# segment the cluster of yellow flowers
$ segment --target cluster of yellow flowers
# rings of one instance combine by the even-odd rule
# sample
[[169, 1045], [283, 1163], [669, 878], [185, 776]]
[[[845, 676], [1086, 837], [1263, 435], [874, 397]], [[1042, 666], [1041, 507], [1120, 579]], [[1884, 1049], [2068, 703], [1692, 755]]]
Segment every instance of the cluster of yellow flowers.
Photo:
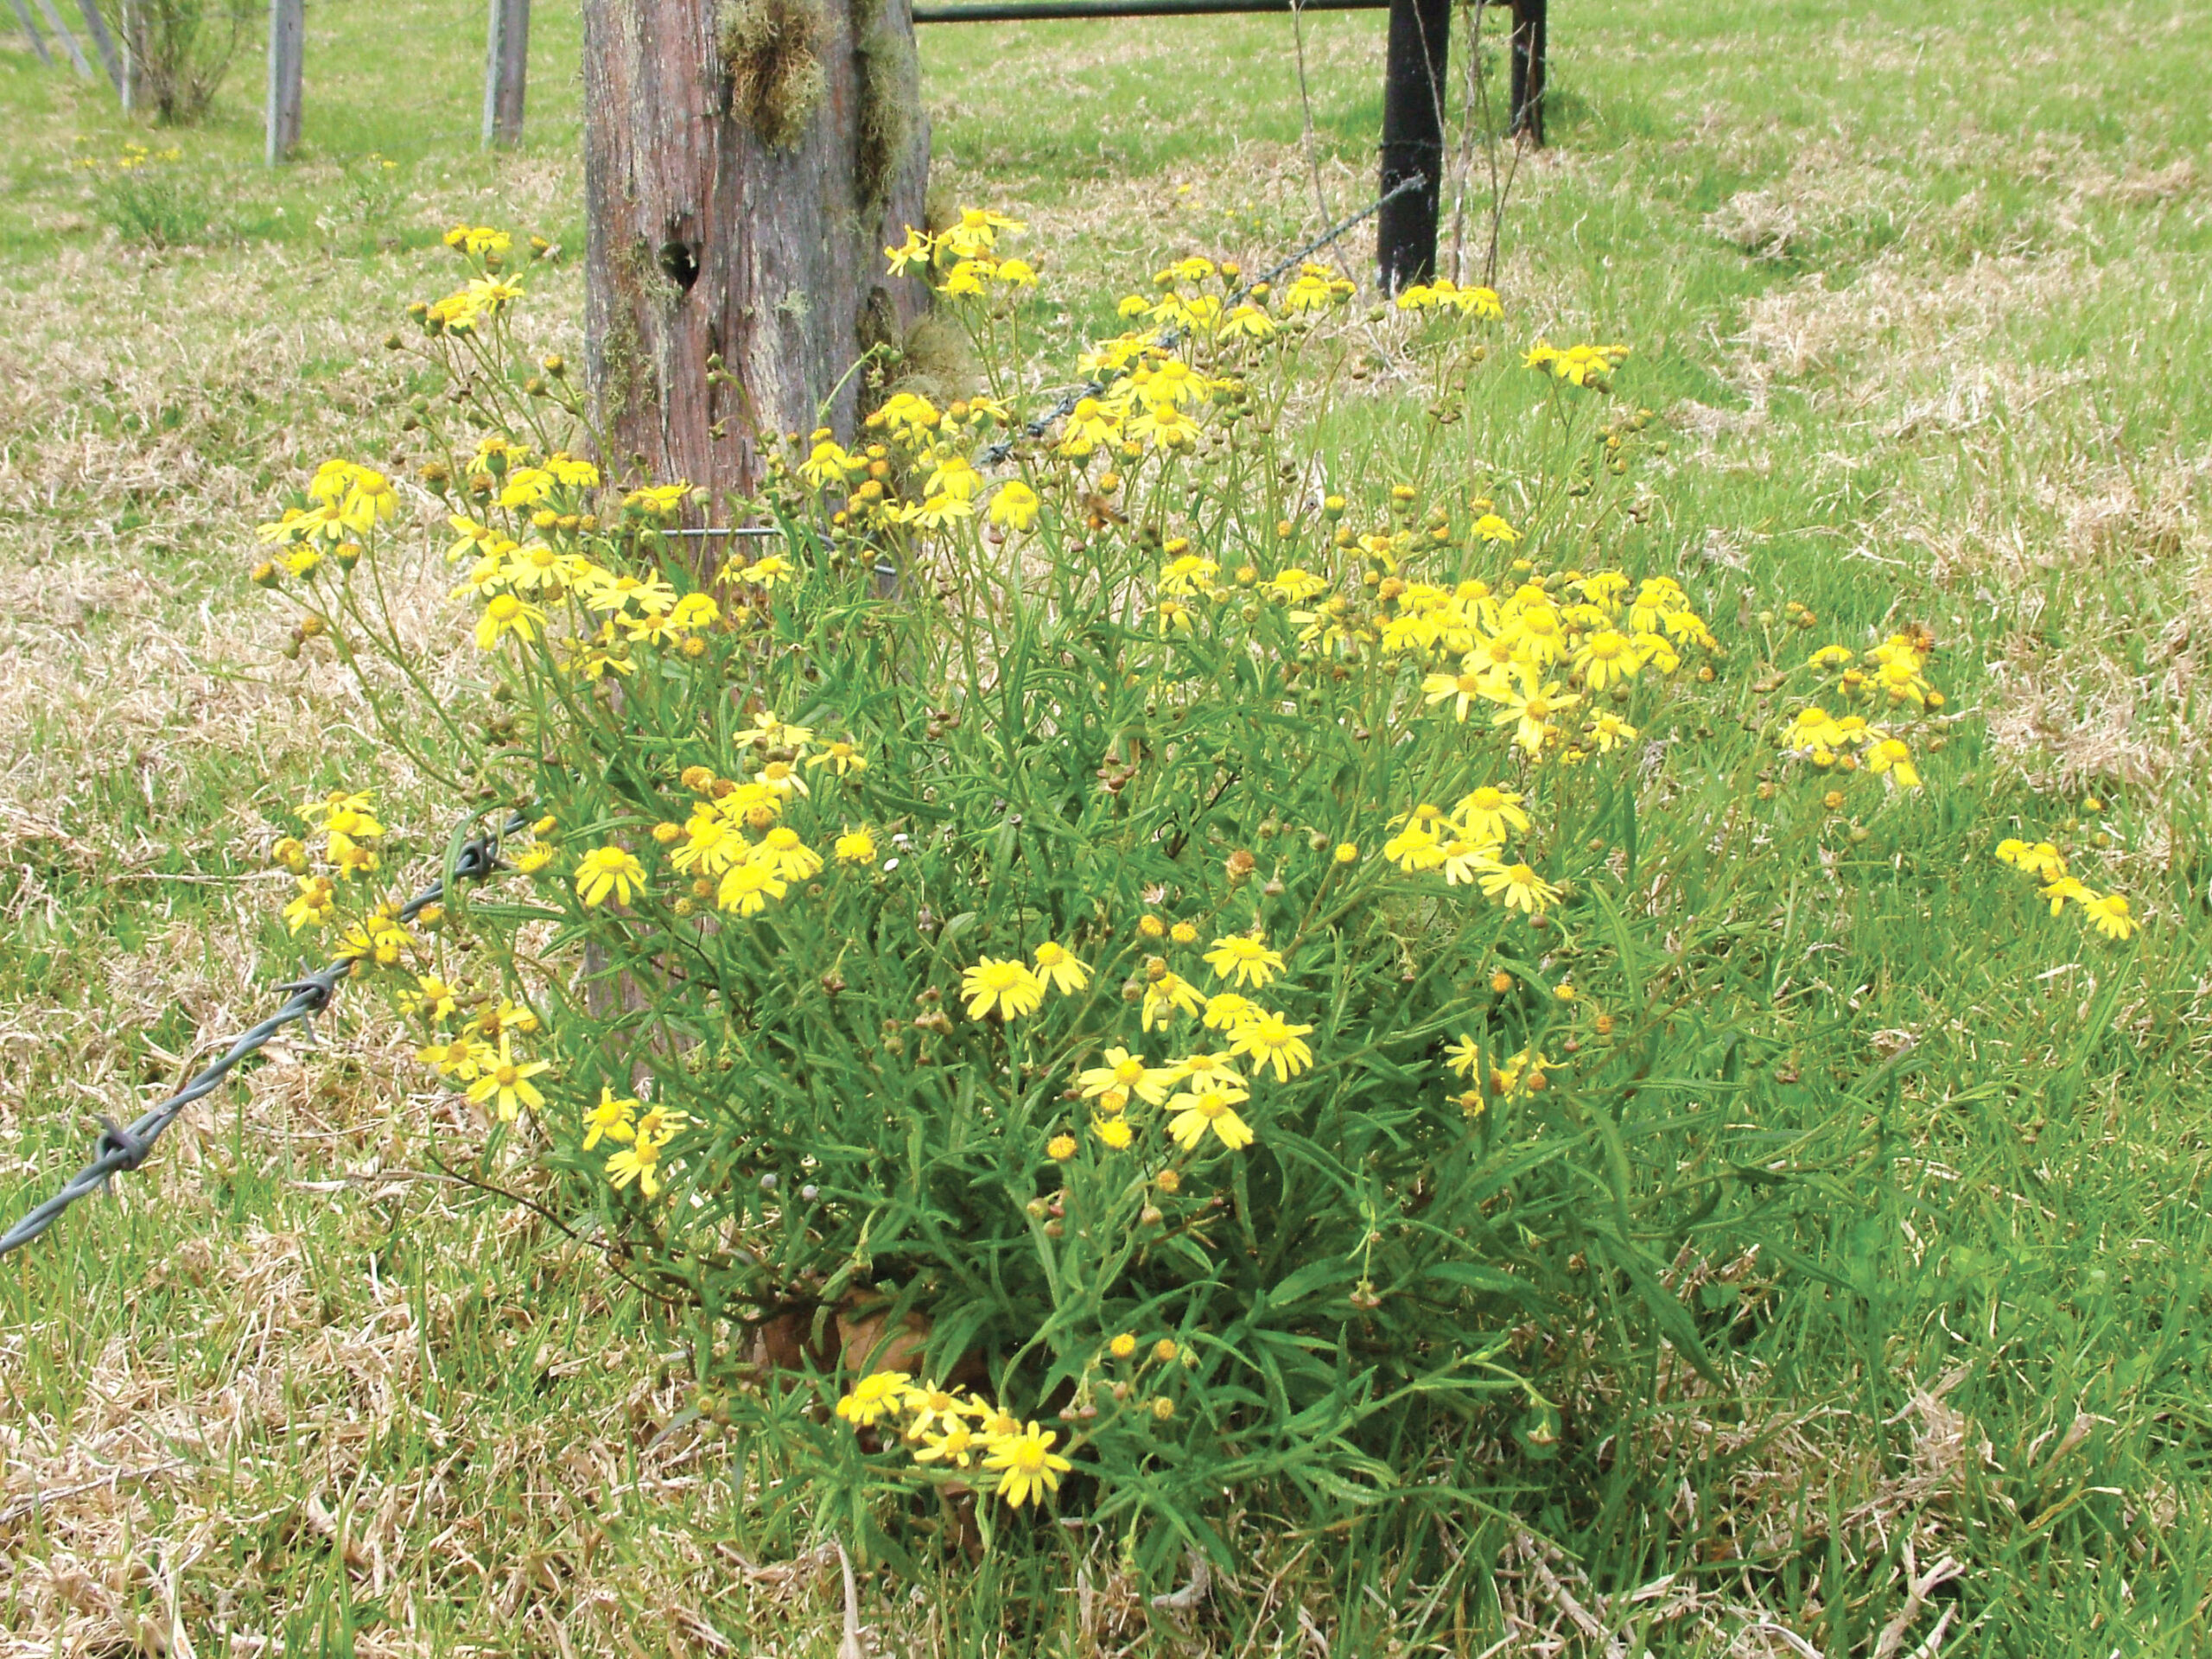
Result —
[[2031, 843], [2015, 838], [2001, 840], [1994, 853], [1997, 859], [2039, 883], [2038, 895], [2049, 902], [2052, 916], [2060, 915], [2070, 902], [2107, 938], [2126, 940], [2139, 925], [2125, 894], [2116, 891], [2099, 893], [2069, 874], [2066, 858], [2054, 843], [2047, 841]]
[[1423, 583], [1399, 583], [1381, 632], [1383, 648], [1458, 657], [1457, 672], [1433, 671], [1422, 680], [1422, 694], [1430, 705], [1451, 703], [1454, 718], [1464, 722], [1476, 702], [1493, 704], [1492, 727], [1510, 729], [1513, 742], [1532, 756], [1559, 746], [1572, 762], [1637, 738], [1637, 729], [1616, 714], [1602, 711], [1580, 727], [1572, 743], [1561, 718], [1584, 701], [1548, 675], [1560, 667], [1589, 693], [1629, 684], [1648, 668], [1667, 676], [1681, 667], [1677, 642], [1711, 650], [1715, 642], [1678, 583], [1665, 575], [1644, 580], [1630, 597], [1629, 577], [1615, 570], [1586, 575], [1576, 569], [1551, 579], [1531, 573], [1500, 601], [1480, 580], [1464, 582], [1450, 592]]
[[[361, 550], [359, 541], [395, 512], [397, 497], [395, 487], [381, 472], [335, 458], [321, 464], [306, 488], [308, 505], [288, 507], [277, 520], [258, 526], [259, 539], [285, 550], [279, 555], [286, 572], [296, 577], [307, 577], [317, 569], [326, 550], [347, 567], [358, 559]], [[272, 587], [277, 579], [275, 565], [265, 563], [254, 570], [255, 582]]]
[[1039, 277], [1035, 267], [1024, 258], [999, 257], [998, 245], [1001, 233], [1018, 234], [1027, 228], [1022, 222], [987, 210], [970, 208], [963, 210], [957, 223], [934, 235], [907, 226], [904, 243], [884, 250], [893, 275], [905, 275], [916, 270], [938, 276], [939, 291], [955, 299], [984, 296], [994, 284], [1002, 290], [1034, 287]]
[[684, 1113], [656, 1103], [644, 1108], [636, 1097], [616, 1097], [610, 1088], [602, 1087], [600, 1103], [585, 1114], [582, 1150], [591, 1151], [604, 1141], [613, 1144], [604, 1166], [611, 1184], [619, 1190], [635, 1183], [642, 1197], [651, 1200], [661, 1192], [662, 1153], [690, 1120]]
[[[1802, 708], [1788, 721], [1781, 739], [1785, 750], [1808, 759], [1818, 769], [1865, 770], [1885, 776], [1898, 788], [1918, 789], [1923, 784], [1910, 747], [1891, 731], [1854, 713], [1834, 714], [1818, 703]], [[1884, 696], [1891, 706], [1910, 715], [1943, 708], [1945, 699], [1924, 677], [1929, 644], [1924, 636], [1899, 632], [1862, 655], [1840, 644], [1827, 644], [1811, 655], [1806, 665], [1818, 672], [1837, 674], [1837, 690], [1847, 700]]]
[[918, 1464], [935, 1466], [941, 1472], [964, 1471], [977, 1465], [999, 1475], [995, 1494], [1017, 1509], [1055, 1493], [1071, 1461], [1054, 1452], [1058, 1432], [1041, 1429], [1034, 1421], [1025, 1423], [973, 1392], [963, 1395], [933, 1383], [916, 1383], [909, 1372], [885, 1370], [865, 1376], [836, 1404], [836, 1414], [857, 1429], [892, 1429]]
[[[1128, 1113], [1133, 1103], [1163, 1109], [1170, 1137], [1186, 1152], [1196, 1150], [1209, 1135], [1232, 1151], [1251, 1144], [1254, 1132], [1236, 1110], [1251, 1095], [1240, 1060], [1284, 1082], [1313, 1065], [1313, 1052], [1303, 1039], [1315, 1029], [1243, 996], [1243, 989], [1262, 990], [1285, 970], [1284, 958], [1256, 931], [1217, 937], [1200, 959], [1224, 988], [1209, 995], [1173, 969], [1164, 956], [1149, 954], [1124, 994], [1139, 1001], [1142, 1031], [1166, 1030], [1181, 1018], [1197, 1019], [1205, 1030], [1219, 1033], [1226, 1048], [1200, 1047], [1156, 1067], [1123, 1046], [1109, 1046], [1101, 1065], [1078, 1072], [1071, 1095], [1092, 1103], [1091, 1131], [1109, 1149], [1125, 1150], [1135, 1139]], [[1008, 1023], [1038, 1012], [1048, 988], [1072, 997], [1090, 986], [1090, 969], [1064, 946], [1049, 941], [1036, 948], [1033, 966], [1020, 959], [984, 957], [964, 972], [962, 990], [969, 1019], [983, 1020], [994, 1012]], [[1147, 915], [1139, 923], [1141, 937], [1193, 946], [1201, 936], [1193, 924]], [[1048, 1155], [1065, 1161], [1078, 1150], [1074, 1136], [1061, 1134], [1049, 1142]]]
[[1525, 366], [1539, 370], [1548, 369], [1556, 378], [1566, 380], [1580, 388], [1606, 383], [1614, 369], [1630, 355], [1630, 348], [1624, 345], [1580, 344], [1562, 351], [1548, 344], [1541, 338], [1524, 353]]
[[[181, 149], [175, 145], [156, 149], [134, 142], [124, 143], [114, 157], [79, 156], [74, 166], [97, 175], [111, 176], [134, 172], [149, 167], [175, 163], [181, 160]], [[89, 143], [89, 135], [79, 135], [77, 143]]]
[[[848, 740], [819, 744], [814, 731], [766, 711], [736, 737], [754, 750], [762, 764], [748, 776], [724, 779], [702, 765], [685, 767], [679, 780], [698, 798], [686, 822], [662, 821], [651, 833], [690, 892], [677, 900], [677, 915], [690, 915], [696, 903], [711, 899], [721, 910], [743, 917], [756, 916], [786, 896], [791, 882], [807, 880], [824, 868], [825, 858], [781, 818], [792, 801], [811, 797], [806, 774], [827, 767], [837, 779], [855, 779], [867, 769], [867, 758]], [[614, 899], [624, 905], [645, 890], [649, 880], [641, 861], [624, 848], [610, 844], [588, 851], [575, 868], [576, 892], [588, 908]], [[876, 850], [873, 830], [848, 824], [833, 840], [830, 857], [842, 866], [872, 864]]]
[[1486, 321], [1501, 321], [1504, 314], [1500, 298], [1493, 289], [1482, 286], [1459, 286], [1449, 278], [1440, 276], [1427, 283], [1414, 283], [1401, 290], [1395, 302], [1401, 310], [1446, 310]]
[[1448, 1073], [1477, 1084], [1458, 1096], [1459, 1103], [1470, 1118], [1478, 1116], [1488, 1108], [1485, 1094], [1502, 1096], [1542, 1093], [1548, 1086], [1548, 1072], [1554, 1064], [1528, 1046], [1503, 1062], [1493, 1063], [1478, 1039], [1462, 1033], [1447, 1047], [1443, 1065]]
[[[973, 517], [988, 482], [969, 456], [988, 433], [1011, 422], [1006, 407], [985, 396], [959, 400], [943, 410], [918, 393], [895, 393], [866, 419], [867, 429], [880, 436], [854, 452], [839, 444], [826, 427], [812, 434], [808, 458], [798, 467], [800, 477], [811, 489], [848, 492], [833, 520], [839, 528], [884, 529], [903, 525], [937, 531]], [[990, 522], [1004, 530], [1026, 531], [1034, 524], [1040, 502], [1035, 493], [1018, 479], [1001, 481], [988, 505]]]
[[1528, 831], [1529, 820], [1522, 808], [1522, 795], [1497, 785], [1483, 785], [1464, 796], [1450, 813], [1426, 802], [1390, 821], [1395, 834], [1382, 846], [1382, 855], [1408, 874], [1440, 872], [1447, 886], [1476, 884], [1485, 896], [1503, 902], [1506, 907], [1535, 916], [1558, 901], [1560, 893], [1524, 861], [1507, 861], [1503, 855], [1509, 835]]

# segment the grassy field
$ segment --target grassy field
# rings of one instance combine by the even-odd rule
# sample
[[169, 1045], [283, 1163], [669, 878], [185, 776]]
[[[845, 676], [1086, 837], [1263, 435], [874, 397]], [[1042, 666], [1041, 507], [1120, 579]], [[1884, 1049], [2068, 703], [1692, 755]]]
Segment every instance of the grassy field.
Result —
[[[1151, 1611], [1075, 1543], [917, 1586], [864, 1575], [855, 1606], [883, 1652], [991, 1653], [1002, 1608], [1046, 1606], [1052, 1653], [2190, 1655], [2212, 1647], [2212, 16], [2185, 4], [1591, 0], [1555, 9], [1554, 148], [1516, 173], [1498, 277], [1516, 334], [1632, 343], [1622, 387], [1669, 428], [1643, 545], [1702, 584], [1716, 627], [1776, 656], [1915, 621], [1934, 631], [1954, 720], [1923, 804], [1807, 830], [1819, 857], [1747, 874], [1742, 902], [1773, 919], [1760, 977], [1782, 1109], [1810, 1116], [1876, 1057], [1907, 1056], [1884, 1111], [1892, 1185], [1838, 1224], [1822, 1281], [1754, 1265], [1733, 1291], [1748, 1312], [1726, 1391], [1619, 1404], [1621, 1512], [1525, 1514], [1534, 1540], [1471, 1529], [1452, 1595], [1409, 1566], [1247, 1516], [1237, 1585], [1197, 1620]], [[303, 159], [276, 175], [258, 168], [257, 57], [241, 64], [208, 126], [152, 137], [0, 34], [0, 1190], [12, 1215], [75, 1169], [96, 1111], [124, 1119], [264, 1008], [290, 957], [263, 854], [288, 803], [377, 766], [368, 718], [333, 670], [281, 658], [282, 622], [245, 577], [272, 493], [329, 453], [374, 454], [394, 436], [378, 345], [399, 308], [442, 280], [439, 232], [459, 218], [582, 244], [574, 14], [539, 9], [528, 146], [497, 158], [474, 147], [482, 9], [437, 0], [312, 10]], [[185, 1116], [151, 1164], [0, 1268], [0, 1652], [838, 1652], [847, 1608], [824, 1539], [762, 1533], [747, 1497], [745, 1453], [691, 1411], [690, 1332], [533, 1215], [443, 1177], [480, 1139], [384, 1028], [338, 1014]], [[924, 41], [939, 190], [1027, 218], [1072, 340], [1165, 257], [1198, 250], [1264, 263], [1370, 194], [1382, 24], [1338, 13], [1305, 22], [1310, 131], [1287, 19], [940, 29]], [[2145, 925], [2126, 945], [2050, 916], [1991, 849], [2006, 835], [2064, 842], [2094, 883], [2127, 890]], [[543, 326], [575, 346], [582, 278], [572, 257], [533, 280]], [[379, 781], [408, 829], [441, 836], [448, 806], [404, 775]], [[106, 182], [79, 162], [173, 141], [182, 158]], [[1817, 638], [1781, 620], [1793, 600], [1820, 616]]]

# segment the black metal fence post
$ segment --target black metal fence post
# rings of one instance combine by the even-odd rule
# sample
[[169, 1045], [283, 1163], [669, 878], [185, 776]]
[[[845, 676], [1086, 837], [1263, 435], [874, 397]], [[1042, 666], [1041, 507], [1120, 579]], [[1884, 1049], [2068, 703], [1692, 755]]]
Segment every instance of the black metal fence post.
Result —
[[1534, 148], [1543, 145], [1543, 106], [1548, 48], [1547, 35], [1547, 0], [1512, 0], [1513, 26], [1510, 39], [1510, 134], [1526, 134]]
[[1417, 175], [1424, 182], [1387, 202], [1377, 218], [1377, 260], [1382, 288], [1390, 294], [1434, 276], [1444, 149], [1443, 114], [1452, 0], [1391, 0], [1387, 43], [1381, 162], [1381, 192], [1387, 196], [1403, 181]]

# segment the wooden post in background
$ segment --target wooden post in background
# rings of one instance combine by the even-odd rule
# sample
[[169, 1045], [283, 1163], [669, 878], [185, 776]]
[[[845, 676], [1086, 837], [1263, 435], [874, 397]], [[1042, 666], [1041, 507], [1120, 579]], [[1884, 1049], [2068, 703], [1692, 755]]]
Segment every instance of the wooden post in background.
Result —
[[124, 96], [126, 86], [124, 73], [115, 40], [100, 12], [98, 0], [79, 0], [79, 10], [104, 68], [119, 98]]
[[265, 116], [265, 162], [272, 168], [288, 160], [301, 137], [304, 29], [304, 0], [271, 0], [268, 50], [267, 97]]
[[49, 69], [54, 67], [54, 59], [37, 28], [26, 0], [13, 0], [13, 8], [35, 54], [42, 66]]
[[1377, 218], [1377, 261], [1382, 289], [1394, 295], [1408, 285], [1427, 281], [1434, 275], [1444, 152], [1443, 114], [1452, 0], [1392, 0], [1387, 35], [1380, 184], [1385, 196], [1408, 178], [1419, 175], [1423, 183], [1385, 204]]
[[120, 95], [123, 110], [129, 114], [138, 107], [140, 87], [140, 64], [138, 0], [120, 0], [120, 21], [122, 37], [119, 43], [123, 75]]
[[81, 78], [91, 79], [92, 71], [74, 38], [65, 24], [53, 0], [39, 0], [39, 4], [49, 28], [60, 41], [76, 72]]
[[512, 147], [520, 143], [524, 123], [527, 62], [530, 0], [490, 0], [486, 71], [481, 141], [485, 146]]
[[1510, 39], [1510, 135], [1527, 134], [1533, 148], [1543, 147], [1543, 100], [1547, 74], [1548, 31], [1547, 0], [1512, 0], [1513, 26]]

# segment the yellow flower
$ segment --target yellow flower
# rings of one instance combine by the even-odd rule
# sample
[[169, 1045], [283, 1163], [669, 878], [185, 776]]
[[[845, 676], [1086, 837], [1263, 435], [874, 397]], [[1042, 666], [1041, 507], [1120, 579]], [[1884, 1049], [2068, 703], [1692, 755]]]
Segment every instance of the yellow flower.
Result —
[[1481, 876], [1478, 882], [1484, 895], [1495, 899], [1502, 898], [1508, 908], [1535, 913], [1559, 899], [1558, 890], [1541, 880], [1529, 864], [1518, 862], [1509, 866], [1498, 866]]
[[1348, 865], [1357, 861], [1359, 855], [1359, 849], [1356, 843], [1347, 842], [1337, 845], [1332, 853], [1333, 861], [1338, 865]]
[[841, 740], [830, 743], [822, 753], [810, 757], [804, 763], [809, 769], [826, 765], [831, 766], [838, 776], [842, 777], [855, 771], [866, 771], [868, 765], [867, 760], [850, 741]]
[[1077, 1080], [1084, 1098], [1098, 1099], [1117, 1090], [1125, 1096], [1131, 1094], [1150, 1104], [1160, 1104], [1174, 1079], [1168, 1071], [1149, 1068], [1141, 1056], [1116, 1046], [1106, 1050], [1103, 1065], [1078, 1073]]
[[543, 1096], [529, 1079], [550, 1070], [549, 1061], [517, 1062], [512, 1053], [510, 1034], [501, 1032], [497, 1057], [468, 1090], [468, 1098], [476, 1104], [494, 1103], [502, 1122], [513, 1122], [523, 1106], [535, 1110], [543, 1105]]
[[1479, 1044], [1471, 1036], [1462, 1034], [1446, 1047], [1445, 1059], [1447, 1068], [1455, 1075], [1465, 1077], [1475, 1071], [1482, 1052]]
[[1201, 1021], [1207, 1029], [1230, 1031], [1258, 1016], [1260, 1010], [1257, 1005], [1242, 995], [1233, 992], [1226, 992], [1207, 998]]
[[1215, 1052], [1200, 1050], [1170, 1063], [1165, 1074], [1173, 1084], [1192, 1083], [1202, 1088], [1217, 1087], [1239, 1096], [1249, 1094], [1249, 1087], [1235, 1065], [1233, 1054], [1227, 1052]]
[[1441, 865], [1448, 887], [1474, 882], [1480, 874], [1497, 869], [1498, 866], [1497, 842], [1465, 838], [1455, 838], [1442, 844], [1439, 849]]
[[327, 877], [314, 875], [297, 878], [298, 894], [283, 907], [283, 914], [291, 933], [296, 934], [306, 926], [320, 927], [328, 924], [334, 912], [335, 896], [334, 885]]
[[1409, 874], [1434, 868], [1442, 861], [1440, 837], [1425, 823], [1416, 819], [1385, 842], [1382, 849], [1383, 855]]
[[772, 555], [751, 563], [739, 573], [744, 580], [768, 588], [796, 580], [796, 568], [791, 560], [780, 555]]
[[1171, 971], [1149, 983], [1144, 995], [1141, 1013], [1141, 1027], [1147, 1032], [1167, 1022], [1172, 1009], [1192, 1014], [1201, 1012], [1206, 999], [1189, 982]]
[[1573, 658], [1574, 666], [1583, 673], [1586, 685], [1594, 692], [1611, 683], [1632, 680], [1643, 664], [1631, 640], [1616, 629], [1605, 628], [1589, 636]]
[[1035, 970], [1039, 978], [1064, 995], [1071, 995], [1084, 989], [1089, 982], [1089, 968], [1060, 944], [1048, 941], [1038, 946], [1034, 953]]
[[1134, 1355], [1138, 1343], [1134, 1334], [1124, 1332], [1114, 1337], [1109, 1344], [1109, 1351], [1115, 1358], [1126, 1360]]
[[1455, 699], [1454, 718], [1464, 723], [1471, 703], [1487, 695], [1493, 683], [1487, 674], [1467, 672], [1453, 675], [1439, 672], [1427, 675], [1421, 682], [1425, 702], [1431, 705]]
[[2082, 905], [2100, 932], [2108, 938], [2121, 940], [2128, 938], [2139, 925], [2131, 914], [2128, 900], [2123, 894], [2115, 892], [2085, 899]]
[[977, 1446], [977, 1435], [965, 1422], [953, 1420], [934, 1438], [925, 1439], [924, 1444], [912, 1453], [916, 1463], [945, 1462], [950, 1466], [963, 1470], [969, 1468]]
[[1173, 1338], [1162, 1338], [1154, 1346], [1154, 1357], [1160, 1363], [1164, 1364], [1173, 1362], [1178, 1357], [1179, 1351], [1177, 1343]]
[[1510, 832], [1528, 830], [1531, 823], [1522, 807], [1522, 797], [1518, 793], [1491, 785], [1479, 787], [1460, 799], [1452, 816], [1471, 838], [1503, 844]]
[[1515, 726], [1514, 743], [1533, 753], [1540, 751], [1556, 729], [1549, 723], [1555, 715], [1580, 702], [1580, 696], [1561, 694], [1557, 683], [1539, 683], [1534, 675], [1526, 675], [1516, 687], [1508, 689], [1501, 700], [1505, 707], [1491, 721], [1494, 727]]
[[2047, 842], [2031, 844], [2018, 839], [2008, 838], [1999, 842], [1994, 855], [2001, 861], [2018, 868], [2024, 874], [2044, 880], [2056, 880], [2065, 874], [2066, 861], [2054, 845]]
[[1229, 936], [1217, 938], [1211, 950], [1202, 958], [1218, 977], [1230, 979], [1235, 985], [1263, 988], [1277, 975], [1286, 970], [1284, 960], [1279, 953], [1267, 947], [1262, 936]]
[[1046, 1147], [1047, 1156], [1056, 1161], [1065, 1161], [1075, 1156], [1078, 1144], [1072, 1135], [1063, 1133], [1052, 1138]]
[[872, 833], [866, 826], [856, 830], [848, 827], [836, 840], [833, 845], [833, 855], [840, 863], [865, 864], [872, 862], [875, 857], [876, 847]]
[[1292, 1024], [1281, 1014], [1263, 1011], [1255, 1019], [1237, 1028], [1232, 1034], [1232, 1053], [1252, 1058], [1256, 1065], [1272, 1065], [1279, 1082], [1287, 1082], [1291, 1076], [1311, 1066], [1313, 1060], [1312, 1050], [1301, 1039], [1315, 1028], [1311, 1025]]
[[891, 1370], [873, 1373], [860, 1379], [852, 1390], [841, 1398], [835, 1408], [836, 1414], [859, 1427], [871, 1427], [882, 1418], [905, 1408], [911, 1393], [911, 1374], [901, 1371]]
[[2077, 879], [2066, 875], [2061, 875], [2039, 888], [2039, 896], [2049, 901], [2050, 914], [2055, 917], [2061, 913], [2067, 901], [2073, 900], [2088, 907], [2095, 902], [2097, 895]]
[[1036, 493], [1023, 482], [1017, 480], [1006, 482], [991, 499], [988, 515], [990, 522], [1005, 529], [1019, 532], [1029, 531], [1036, 522], [1040, 512], [1041, 503]]
[[1488, 543], [1510, 545], [1521, 539], [1521, 533], [1502, 517], [1493, 512], [1485, 512], [1477, 519], [1472, 527], [1473, 535]]
[[1094, 1132], [1105, 1145], [1115, 1150], [1125, 1149], [1132, 1143], [1132, 1131], [1127, 1121], [1120, 1116], [1093, 1117], [1091, 1127]]
[[971, 1020], [982, 1020], [996, 1007], [1003, 1021], [1033, 1014], [1041, 1005], [1045, 987], [1027, 965], [1018, 959], [995, 959], [986, 957], [963, 972], [962, 995], [969, 1000], [967, 1013]]
[[1922, 786], [1922, 780], [1913, 762], [1910, 747], [1903, 741], [1894, 738], [1885, 738], [1872, 745], [1866, 753], [1866, 764], [1875, 773], [1891, 773], [1898, 787], [1916, 790]]
[[1195, 1150], [1210, 1130], [1230, 1150], [1237, 1150], [1252, 1143], [1254, 1133], [1234, 1109], [1238, 1100], [1226, 1090], [1217, 1087], [1178, 1094], [1167, 1103], [1167, 1109], [1176, 1114], [1168, 1124], [1170, 1135], [1185, 1151]]
[[635, 1137], [634, 1120], [639, 1103], [635, 1098], [618, 1098], [612, 1096], [611, 1089], [603, 1086], [600, 1103], [586, 1113], [583, 1121], [587, 1132], [582, 1146], [584, 1150], [592, 1150], [602, 1138], [621, 1142]]
[[718, 907], [747, 918], [763, 912], [770, 899], [780, 900], [787, 893], [789, 885], [766, 865], [749, 861], [732, 867], [721, 878], [715, 895]]
[[495, 594], [489, 601], [474, 634], [477, 646], [485, 652], [494, 649], [502, 637], [512, 632], [526, 644], [536, 637], [536, 630], [546, 621], [543, 609], [529, 605], [512, 594]]
[[1039, 1500], [1058, 1490], [1060, 1474], [1072, 1468], [1069, 1460], [1051, 1452], [1058, 1436], [1052, 1431], [1040, 1431], [1033, 1421], [1016, 1433], [995, 1439], [985, 1459], [985, 1467], [1003, 1471], [995, 1492], [1017, 1509], [1033, 1499]]
[[823, 861], [820, 855], [806, 846], [796, 831], [782, 824], [772, 829], [751, 851], [750, 861], [766, 868], [780, 880], [804, 880], [812, 876], [823, 868]]
[[643, 867], [632, 855], [619, 846], [608, 845], [589, 850], [579, 862], [575, 887], [586, 907], [600, 906], [611, 894], [618, 903], [627, 905], [635, 893], [642, 893], [646, 881]]

